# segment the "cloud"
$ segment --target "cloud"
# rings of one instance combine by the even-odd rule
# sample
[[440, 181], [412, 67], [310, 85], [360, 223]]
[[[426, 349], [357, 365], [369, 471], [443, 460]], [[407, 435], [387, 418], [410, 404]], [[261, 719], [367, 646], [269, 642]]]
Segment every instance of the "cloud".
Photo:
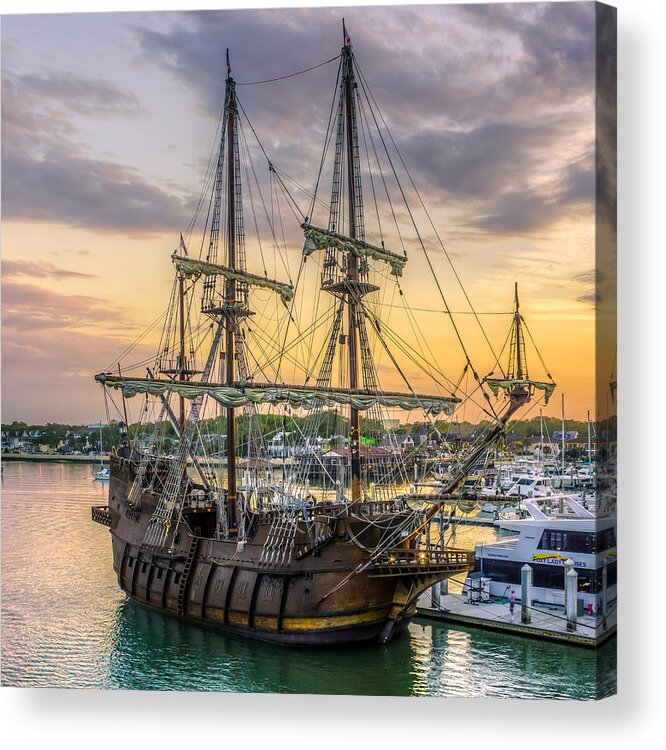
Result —
[[85, 157], [74, 152], [50, 148], [40, 157], [19, 150], [3, 154], [2, 185], [2, 208], [5, 219], [36, 221], [50, 221], [71, 226], [125, 234], [160, 233], [176, 230], [186, 224], [191, 202], [181, 197], [168, 193], [144, 179], [138, 171], [122, 165]]
[[2, 329], [27, 330], [62, 329], [80, 329], [89, 326], [107, 326], [113, 330], [117, 330], [130, 328], [131, 324], [125, 311], [108, 300], [85, 295], [77, 295], [65, 294], [33, 284], [19, 283], [3, 280], [2, 297]]
[[105, 115], [116, 114], [125, 116], [138, 113], [141, 109], [138, 99], [132, 94], [126, 93], [109, 81], [85, 77], [69, 72], [67, 74], [50, 71], [43, 74], [26, 74], [17, 77], [17, 83], [23, 95], [40, 98], [43, 107], [45, 102], [84, 114], [100, 113]]
[[176, 230], [184, 225], [191, 212], [192, 196], [170, 193], [146, 180], [135, 168], [90, 157], [79, 151], [71, 139], [72, 128], [66, 119], [40, 113], [38, 105], [11, 80], [4, 76], [2, 83], [2, 212], [5, 220], [47, 221], [72, 226], [126, 234], [157, 233]]
[[[539, 230], [566, 217], [571, 206], [591, 206], [590, 186], [595, 183], [590, 161], [570, 153], [574, 142], [586, 151], [594, 136], [593, 106], [595, 63], [593, 3], [557, 4], [541, 3], [532, 5], [452, 6], [413, 8], [356, 8], [346, 15], [362, 80], [368, 84], [418, 185], [429, 193], [431, 205], [440, 201], [463, 211], [472, 228], [489, 233], [523, 233]], [[334, 88], [333, 64], [287, 82], [245, 87], [241, 83], [295, 71], [338, 51], [341, 11], [321, 8], [278, 11], [212, 11], [182, 14], [167, 31], [135, 26], [144, 61], [156, 61], [198, 95], [202, 111], [217, 118], [224, 95], [225, 67], [222, 49], [229, 44], [240, 98], [272, 160], [301, 183], [313, 184]], [[321, 190], [329, 190], [330, 175], [325, 171]]]
[[[24, 419], [36, 423], [51, 419], [68, 422], [74, 419], [98, 419], [104, 407], [99, 385], [94, 382], [93, 374], [100, 371], [125, 348], [128, 340], [133, 338], [136, 330], [128, 312], [110, 300], [86, 295], [65, 294], [35, 285], [12, 282], [3, 273], [2, 314], [2, 370], [3, 376], [2, 409], [5, 420]], [[132, 352], [137, 361], [148, 360], [155, 352], [147, 342], [140, 342]]]
[[598, 269], [594, 268], [574, 276], [573, 280], [577, 286], [585, 287], [585, 292], [576, 297], [576, 301], [596, 308], [604, 299], [600, 292], [600, 289], [605, 281], [604, 276]]
[[[100, 386], [94, 380], [94, 373], [101, 371], [122, 347], [112, 334], [102, 331], [59, 330], [56, 336], [50, 328], [33, 329], [28, 336], [23, 329], [5, 328], [3, 319], [2, 367], [4, 382], [2, 392], [2, 411], [4, 420], [22, 419], [32, 423], [43, 423], [48, 420], [70, 423], [74, 420], [89, 421], [98, 420], [104, 413], [105, 404]], [[148, 357], [153, 353], [140, 345], [135, 351], [137, 358]], [[109, 402], [111, 417], [119, 418], [113, 403]], [[129, 401], [128, 408], [135, 409], [134, 402]]]
[[[545, 155], [559, 153], [574, 129], [593, 126], [590, 113], [594, 78], [593, 3], [558, 4], [543, 3], [523, 7], [514, 5], [350, 9], [347, 20], [363, 79], [368, 82], [419, 185], [438, 189], [433, 198], [461, 204], [498, 198], [497, 203], [480, 206], [483, 217], [475, 226], [489, 232], [494, 226], [526, 231], [558, 218], [557, 203], [533, 188], [550, 168]], [[157, 65], [198, 95], [200, 110], [217, 119], [223, 101], [226, 75], [224, 48], [228, 44], [240, 98], [275, 163], [304, 185], [313, 185], [334, 87], [336, 62], [295, 79], [261, 86], [242, 86], [246, 82], [291, 73], [308, 63], [336, 55], [342, 42], [340, 9], [309, 9], [193, 12], [169, 15], [170, 24], [154, 24], [149, 13], [130, 23], [140, 50], [139, 62], [146, 66]], [[193, 207], [192, 197], [180, 189], [154, 185], [129, 166], [91, 158], [76, 148], [64, 109], [45, 117], [44, 104], [55, 102], [84, 114], [102, 111], [133, 116], [140, 106], [135, 97], [110, 80], [53, 72], [25, 74], [3, 82], [3, 119], [13, 120], [3, 139], [4, 208], [7, 218], [50, 221], [111, 231], [132, 232], [174, 231], [185, 224]], [[534, 221], [496, 219], [499, 209], [522, 211], [520, 194]], [[535, 210], [541, 196], [547, 205]]]
[[2, 260], [2, 274], [5, 279], [17, 276], [29, 276], [33, 278], [47, 278], [60, 280], [65, 279], [87, 279], [96, 278], [96, 275], [58, 268], [53, 264], [46, 261], [8, 260]]

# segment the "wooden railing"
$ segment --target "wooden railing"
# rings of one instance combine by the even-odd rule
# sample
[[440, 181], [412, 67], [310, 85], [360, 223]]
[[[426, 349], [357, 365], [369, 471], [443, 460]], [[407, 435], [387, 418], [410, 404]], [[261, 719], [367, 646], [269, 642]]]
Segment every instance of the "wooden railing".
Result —
[[452, 572], [460, 572], [474, 569], [475, 555], [474, 551], [452, 548], [447, 548], [443, 550], [433, 550], [394, 548], [385, 551], [375, 561], [373, 568], [381, 575], [427, 574], [431, 573]]

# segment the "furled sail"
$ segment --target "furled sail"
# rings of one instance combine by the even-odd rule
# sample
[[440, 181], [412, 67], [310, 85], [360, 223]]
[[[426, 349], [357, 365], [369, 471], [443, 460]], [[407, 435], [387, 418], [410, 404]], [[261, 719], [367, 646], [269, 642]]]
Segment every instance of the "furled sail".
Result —
[[286, 305], [293, 299], [294, 291], [291, 285], [238, 269], [232, 269], [225, 266], [191, 258], [173, 255], [173, 260], [179, 273], [191, 278], [197, 278], [201, 276], [222, 276], [227, 279], [231, 279], [251, 285], [272, 290], [278, 293]]
[[369, 257], [375, 260], [382, 260], [390, 266], [392, 275], [401, 277], [407, 261], [406, 257], [380, 247], [327, 230], [305, 223], [300, 226], [304, 230], [305, 240], [303, 254], [307, 257], [317, 250], [332, 248], [350, 252], [359, 258]]
[[284, 403], [309, 410], [325, 406], [350, 405], [362, 412], [376, 405], [400, 408], [404, 410], [420, 409], [431, 415], [452, 414], [460, 399], [455, 397], [379, 391], [375, 392], [370, 391], [288, 385], [281, 385], [254, 383], [238, 383], [231, 385], [208, 383], [124, 377], [102, 373], [95, 376], [96, 380], [106, 386], [121, 390], [124, 396], [128, 398], [138, 394], [161, 395], [170, 391], [190, 400], [202, 394], [208, 395], [224, 407], [237, 408], [250, 404], [266, 404], [273, 405]]
[[494, 396], [497, 396], [500, 389], [505, 390], [511, 389], [516, 387], [533, 388], [544, 391], [544, 403], [547, 404], [557, 385], [552, 382], [547, 382], [535, 381], [528, 379], [500, 378], [487, 377], [483, 380], [490, 388]]

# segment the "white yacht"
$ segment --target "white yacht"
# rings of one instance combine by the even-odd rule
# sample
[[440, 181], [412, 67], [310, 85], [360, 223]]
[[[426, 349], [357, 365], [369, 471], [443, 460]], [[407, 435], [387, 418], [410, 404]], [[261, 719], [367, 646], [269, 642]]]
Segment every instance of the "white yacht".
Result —
[[[529, 514], [528, 518], [498, 521], [500, 528], [513, 534], [495, 542], [476, 546], [475, 572], [468, 577], [463, 591], [468, 594], [471, 588], [491, 597], [506, 598], [513, 588], [519, 600], [521, 595], [521, 568], [527, 563], [533, 568], [533, 600], [542, 604], [564, 605], [564, 578], [567, 560], [571, 559], [578, 574], [578, 599], [586, 611], [591, 604], [593, 613], [599, 611], [602, 593], [602, 572], [605, 564], [607, 573], [607, 600], [609, 604], [617, 598], [616, 537], [616, 520], [612, 518], [596, 518], [573, 498], [565, 497], [569, 515], [565, 517], [546, 516], [533, 500], [525, 500], [522, 505]], [[479, 587], [480, 579], [484, 579], [483, 587]]]
[[534, 474], [528, 475], [519, 475], [514, 478], [514, 482], [506, 491], [506, 495], [516, 495], [522, 498], [543, 497], [554, 495], [553, 483], [551, 478], [546, 476]]

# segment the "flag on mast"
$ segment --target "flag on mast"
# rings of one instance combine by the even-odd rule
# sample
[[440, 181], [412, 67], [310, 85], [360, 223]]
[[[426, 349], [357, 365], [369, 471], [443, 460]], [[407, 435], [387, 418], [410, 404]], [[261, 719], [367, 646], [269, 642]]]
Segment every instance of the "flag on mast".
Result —
[[344, 19], [343, 20], [343, 30], [345, 48], [346, 47], [352, 48], [352, 44], [351, 39], [347, 31]]

